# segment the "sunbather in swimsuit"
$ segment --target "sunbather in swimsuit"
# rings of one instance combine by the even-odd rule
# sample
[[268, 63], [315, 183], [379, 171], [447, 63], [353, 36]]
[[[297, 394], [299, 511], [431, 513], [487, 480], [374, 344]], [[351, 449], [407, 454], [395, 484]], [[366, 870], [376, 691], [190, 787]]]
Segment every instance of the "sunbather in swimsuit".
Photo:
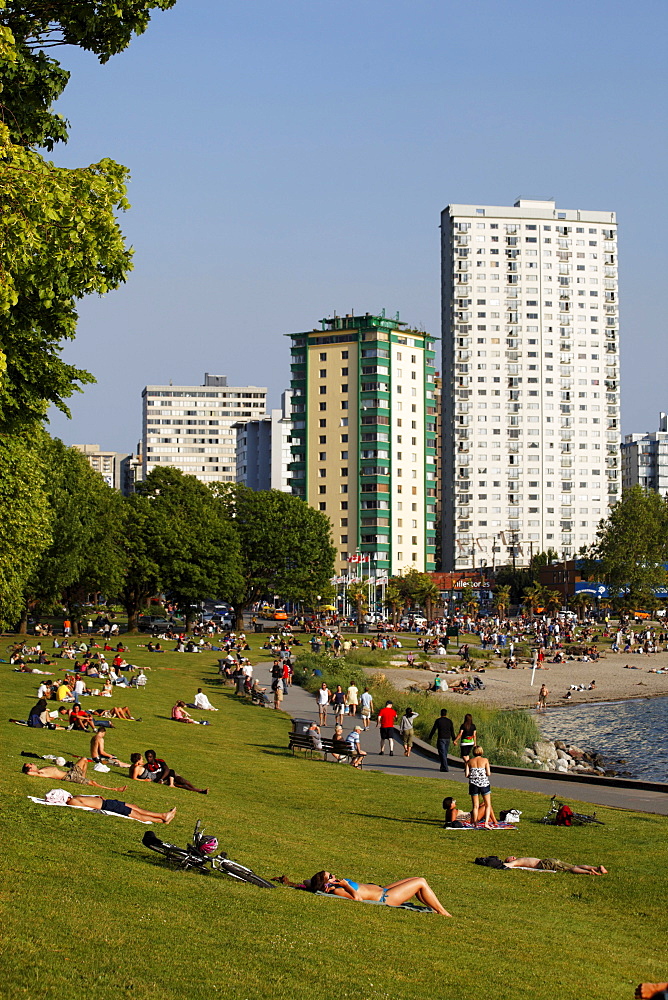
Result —
[[345, 879], [335, 879], [330, 872], [322, 871], [313, 876], [310, 881], [311, 892], [324, 892], [359, 901], [371, 901], [383, 903], [390, 906], [400, 906], [414, 896], [424, 905], [429, 907], [442, 916], [450, 916], [424, 878], [419, 877], [404, 879], [386, 886], [369, 883], [359, 883]]

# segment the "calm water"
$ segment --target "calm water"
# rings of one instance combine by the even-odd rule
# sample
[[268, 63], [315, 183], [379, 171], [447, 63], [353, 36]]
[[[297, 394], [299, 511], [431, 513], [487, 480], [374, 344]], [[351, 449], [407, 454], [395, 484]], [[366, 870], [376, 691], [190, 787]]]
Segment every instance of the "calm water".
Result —
[[[568, 743], [573, 743], [585, 750], [595, 750], [601, 754], [613, 769], [628, 771], [635, 778], [668, 782], [668, 697], [641, 699], [620, 702], [598, 703], [551, 710], [536, 719], [542, 732], [551, 739], [561, 739]], [[626, 763], [616, 765], [622, 758]]]

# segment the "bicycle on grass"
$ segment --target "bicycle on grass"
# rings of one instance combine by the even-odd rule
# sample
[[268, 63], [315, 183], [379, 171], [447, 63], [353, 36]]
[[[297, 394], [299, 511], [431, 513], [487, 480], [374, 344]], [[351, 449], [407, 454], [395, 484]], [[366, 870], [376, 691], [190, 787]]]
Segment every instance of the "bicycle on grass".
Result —
[[274, 888], [274, 884], [257, 875], [249, 868], [229, 859], [226, 853], [218, 850], [218, 838], [206, 835], [199, 819], [195, 825], [192, 842], [184, 849], [163, 841], [151, 831], [146, 831], [142, 839], [143, 845], [162, 856], [170, 863], [185, 871], [194, 869], [203, 873], [219, 872], [239, 881], [246, 882], [262, 888]]
[[565, 826], [594, 824], [605, 825], [604, 822], [596, 818], [596, 812], [590, 815], [574, 812], [562, 802], [558, 802], [556, 795], [551, 797], [549, 810], [546, 814], [540, 821], [542, 824], [553, 825], [563, 825]]

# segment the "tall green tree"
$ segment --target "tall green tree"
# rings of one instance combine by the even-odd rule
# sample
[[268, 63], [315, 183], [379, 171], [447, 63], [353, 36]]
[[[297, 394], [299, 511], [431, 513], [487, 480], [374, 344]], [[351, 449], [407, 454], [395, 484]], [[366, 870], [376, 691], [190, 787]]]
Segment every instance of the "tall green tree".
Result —
[[149, 556], [158, 567], [163, 587], [176, 601], [184, 612], [188, 629], [195, 612], [193, 605], [207, 596], [234, 599], [243, 586], [238, 535], [226, 509], [207, 485], [175, 468], [166, 467], [153, 470], [137, 488], [140, 496], [149, 500], [155, 521], [150, 536]]
[[41, 457], [47, 436], [41, 429], [35, 427], [20, 435], [0, 435], [0, 628], [7, 629], [21, 622], [25, 631], [26, 614], [25, 593], [27, 582], [41, 555], [52, 541], [52, 513], [45, 490], [46, 480]]
[[243, 582], [235, 598], [238, 627], [242, 627], [244, 610], [263, 598], [275, 595], [287, 600], [310, 600], [314, 594], [322, 594], [333, 575], [335, 552], [330, 540], [331, 526], [326, 516], [310, 507], [298, 498], [276, 490], [254, 491], [240, 483], [217, 489], [219, 501], [232, 519], [240, 545]]
[[349, 582], [346, 589], [348, 598], [355, 606], [356, 612], [356, 620], [358, 624], [361, 624], [365, 613], [368, 609], [368, 578], [357, 579]]
[[64, 362], [60, 356], [63, 343], [75, 336], [77, 300], [91, 293], [102, 294], [124, 282], [131, 265], [131, 252], [126, 249], [115, 215], [129, 206], [124, 195], [128, 170], [108, 159], [81, 169], [58, 168], [38, 154], [37, 147], [49, 148], [67, 139], [67, 122], [51, 108], [64, 89], [70, 75], [50, 53], [57, 46], [75, 45], [93, 52], [103, 62], [126, 47], [133, 36], [146, 30], [152, 9], [171, 7], [176, 0], [74, 0], [65, 4], [32, 0], [1, 0], [0, 7], [0, 179], [3, 207], [0, 217], [0, 431], [14, 430], [44, 416], [50, 403], [67, 412], [66, 400], [83, 384], [94, 380], [90, 374]]
[[103, 591], [109, 596], [116, 596], [120, 589], [125, 567], [121, 545], [122, 517], [122, 496], [105, 483], [101, 475], [92, 469], [84, 456], [74, 448], [68, 448], [59, 440], [44, 435], [40, 453], [45, 477], [44, 489], [50, 510], [52, 542], [41, 554], [25, 587], [25, 601], [37, 614], [52, 611], [61, 604], [74, 616], [88, 593]]
[[418, 589], [417, 594], [419, 602], [425, 610], [425, 614], [428, 620], [433, 620], [433, 608], [440, 603], [441, 597], [441, 593], [438, 586], [428, 574], [423, 574], [424, 579]]
[[160, 540], [170, 533], [171, 526], [166, 514], [155, 507], [150, 497], [135, 493], [125, 500], [123, 516], [123, 543], [126, 559], [126, 569], [120, 594], [121, 599], [128, 618], [128, 632], [136, 632], [139, 613], [145, 608], [151, 598], [162, 589], [162, 576], [159, 554], [161, 550]]
[[600, 559], [604, 579], [614, 594], [621, 598], [625, 593], [628, 606], [640, 606], [650, 599], [655, 589], [666, 585], [667, 577], [665, 565], [668, 561], [668, 500], [653, 491], [645, 491], [641, 486], [635, 486], [623, 494], [620, 502], [611, 509], [608, 519], [600, 524], [594, 554]]

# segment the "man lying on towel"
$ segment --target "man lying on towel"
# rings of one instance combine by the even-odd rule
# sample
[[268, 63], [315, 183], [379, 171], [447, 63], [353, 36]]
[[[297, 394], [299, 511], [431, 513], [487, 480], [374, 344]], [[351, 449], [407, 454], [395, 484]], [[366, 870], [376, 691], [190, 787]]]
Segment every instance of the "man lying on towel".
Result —
[[56, 788], [46, 793], [45, 800], [48, 804], [64, 805], [114, 813], [143, 822], [151, 822], [168, 823], [172, 821], [176, 812], [176, 807], [165, 813], [150, 812], [132, 804], [123, 802], [119, 800], [104, 799], [100, 796], [90, 795], [83, 795], [73, 796], [66, 790], [62, 788]]
[[524, 868], [555, 872], [567, 872], [577, 874], [586, 874], [603, 875], [608, 873], [606, 868], [601, 865], [595, 866], [579, 864], [577, 865], [570, 865], [556, 859], [550, 858], [545, 859], [531, 858], [517, 858], [512, 856], [505, 859], [503, 863], [505, 868]]

